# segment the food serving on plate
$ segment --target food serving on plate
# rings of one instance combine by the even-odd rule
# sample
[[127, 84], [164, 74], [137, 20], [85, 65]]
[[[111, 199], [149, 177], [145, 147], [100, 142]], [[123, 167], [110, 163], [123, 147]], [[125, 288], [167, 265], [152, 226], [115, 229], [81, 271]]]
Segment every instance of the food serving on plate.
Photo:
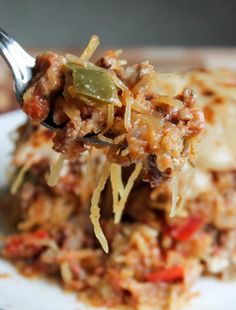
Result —
[[[93, 65], [83, 58], [92, 50], [87, 49], [80, 59], [70, 56], [66, 58], [52, 54], [47, 54], [38, 57], [36, 69], [38, 73], [26, 92], [24, 99], [24, 109], [36, 123], [45, 119], [50, 111], [53, 115], [54, 122], [61, 128], [53, 132], [29, 121], [18, 129], [15, 149], [12, 161], [12, 173], [15, 179], [7, 207], [14, 215], [15, 233], [5, 238], [1, 251], [2, 256], [14, 262], [25, 275], [42, 274], [60, 281], [64, 287], [76, 291], [86, 300], [97, 306], [120, 307], [131, 309], [180, 309], [192, 298], [191, 286], [202, 273], [226, 277], [235, 274], [236, 253], [235, 164], [236, 148], [232, 134], [235, 130], [236, 107], [235, 72], [223, 70], [198, 70], [184, 74], [182, 79], [175, 75], [159, 75], [147, 62], [128, 68], [117, 58], [119, 53], [110, 51]], [[97, 74], [109, 85], [111, 100], [98, 95], [99, 86]], [[203, 110], [206, 120], [206, 126], [193, 167], [195, 142], [203, 128], [203, 118], [199, 109]], [[104, 146], [81, 138], [88, 135], [109, 143]], [[95, 236], [89, 216], [91, 203], [92, 207], [91, 218], [98, 238], [108, 254], [104, 252]], [[54, 187], [47, 184], [48, 176], [54, 182]], [[175, 217], [169, 214], [177, 204]], [[58, 155], [52, 148], [63, 155], [58, 159]], [[101, 217], [99, 222], [99, 204]]]
[[[37, 57], [34, 72], [34, 76], [23, 97], [23, 109], [30, 118], [33, 123], [39, 124], [47, 119], [50, 115], [57, 129], [53, 138], [53, 149], [62, 154], [58, 160], [52, 168], [49, 178], [49, 185], [56, 185], [64, 159], [73, 160], [78, 158], [82, 153], [87, 152], [91, 153], [92, 148], [101, 149], [104, 158], [103, 167], [100, 179], [91, 199], [91, 219], [93, 223], [96, 235], [105, 251], [108, 252], [108, 244], [99, 224], [100, 211], [98, 206], [100, 194], [110, 175], [113, 197], [113, 211], [115, 215], [115, 222], [119, 224], [126, 201], [135, 181], [143, 170], [141, 178], [153, 187], [173, 178], [175, 187], [178, 187], [178, 176], [186, 160], [192, 161], [197, 140], [204, 127], [204, 119], [202, 111], [196, 107], [195, 97], [190, 89], [177, 87], [178, 77], [173, 77], [173, 84], [161, 89], [162, 79], [169, 78], [164, 75], [158, 74], [147, 61], [131, 67], [126, 67], [126, 61], [117, 58], [122, 51], [109, 51], [95, 63], [88, 62], [98, 45], [100, 39], [93, 35], [87, 47], [79, 58], [72, 55], [64, 57], [51, 53], [42, 54]], [[135, 165], [127, 181], [124, 187], [122, 178], [122, 167], [129, 167]], [[171, 215], [174, 214], [178, 198], [176, 193], [173, 197]], [[30, 164], [34, 164], [36, 160], [32, 159], [22, 169], [29, 169]], [[12, 190], [18, 187], [17, 178]]]

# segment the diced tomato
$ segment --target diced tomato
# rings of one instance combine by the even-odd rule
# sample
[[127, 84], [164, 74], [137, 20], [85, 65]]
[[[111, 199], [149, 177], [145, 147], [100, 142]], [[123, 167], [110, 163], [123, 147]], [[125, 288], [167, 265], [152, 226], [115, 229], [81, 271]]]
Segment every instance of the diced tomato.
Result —
[[170, 233], [172, 237], [180, 241], [186, 241], [190, 239], [200, 228], [202, 225], [202, 220], [198, 217], [190, 217], [185, 221], [183, 225], [173, 228]]
[[40, 122], [44, 120], [47, 116], [49, 112], [49, 108], [47, 104], [44, 101], [40, 100], [40, 97], [36, 95], [34, 99], [25, 100], [24, 102], [23, 109], [28, 116], [29, 116], [32, 121], [36, 122]]
[[16, 236], [12, 237], [5, 247], [5, 250], [8, 255], [13, 256], [17, 255], [19, 251], [19, 249], [22, 245], [23, 241], [22, 238], [18, 237], [19, 236]]
[[42, 245], [38, 244], [37, 245], [37, 240], [41, 240], [46, 238], [49, 236], [47, 231], [42, 229], [41, 229], [33, 233], [30, 233], [22, 234], [18, 236], [12, 236], [8, 239], [6, 244], [3, 250], [3, 253], [7, 256], [12, 258], [29, 257], [37, 253], [42, 250]]
[[13, 245], [17, 246], [23, 243], [21, 242], [23, 241], [21, 236], [14, 236], [10, 238], [10, 244]]
[[165, 268], [151, 273], [147, 276], [147, 280], [150, 282], [173, 282], [182, 281], [184, 277], [184, 270], [182, 266], [172, 266], [174, 267]]
[[43, 229], [39, 229], [41, 230], [36, 231], [34, 235], [39, 239], [44, 239], [48, 237], [49, 236], [47, 231]]

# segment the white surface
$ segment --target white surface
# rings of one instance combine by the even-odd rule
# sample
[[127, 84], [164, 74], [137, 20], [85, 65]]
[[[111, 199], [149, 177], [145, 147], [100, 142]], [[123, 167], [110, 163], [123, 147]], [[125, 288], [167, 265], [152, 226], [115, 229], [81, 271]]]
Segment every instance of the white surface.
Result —
[[[91, 309], [79, 303], [74, 294], [62, 291], [58, 285], [49, 283], [40, 279], [34, 280], [25, 278], [17, 274], [13, 266], [3, 260], [0, 260], [0, 274], [5, 273], [11, 274], [9, 278], [0, 278], [0, 310], [87, 310]], [[200, 292], [200, 297], [194, 299], [187, 310], [236, 310], [236, 282], [223, 283], [212, 279], [203, 279], [197, 283], [193, 290]], [[0, 138], [0, 184], [4, 179], [4, 171], [10, 158], [10, 153], [12, 149], [12, 145], [9, 134], [16, 126], [23, 122], [25, 118], [22, 112], [11, 112], [0, 117], [0, 127], [1, 131]]]
[[3, 116], [0, 116], [0, 185], [2, 185], [3, 184], [6, 170], [6, 167], [9, 162], [10, 158], [10, 152], [12, 151], [13, 145], [11, 141], [12, 140], [11, 133], [13, 133], [15, 128], [21, 124], [23, 123], [26, 118], [24, 114], [17, 111], [15, 112], [11, 112], [7, 113]]

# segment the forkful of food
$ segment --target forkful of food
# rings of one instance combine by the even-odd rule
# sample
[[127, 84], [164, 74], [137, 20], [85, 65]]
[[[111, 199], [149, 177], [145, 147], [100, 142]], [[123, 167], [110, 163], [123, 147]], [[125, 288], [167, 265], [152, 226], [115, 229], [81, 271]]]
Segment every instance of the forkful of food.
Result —
[[182, 168], [186, 159], [194, 156], [196, 142], [204, 126], [204, 119], [202, 111], [196, 106], [196, 98], [192, 91], [181, 86], [180, 77], [176, 74], [160, 74], [146, 61], [136, 65], [128, 66], [126, 61], [119, 58], [122, 51], [109, 50], [95, 62], [90, 61], [99, 44], [99, 38], [93, 35], [88, 45], [79, 57], [69, 54], [64, 56], [49, 52], [41, 54], [34, 58], [30, 55], [10, 36], [4, 30], [0, 29], [0, 52], [12, 72], [15, 84], [15, 94], [21, 108], [33, 123], [42, 125], [54, 131], [53, 144], [53, 149], [62, 154], [64, 159], [72, 160], [79, 156], [82, 152], [92, 147], [102, 149], [110, 163], [124, 167], [139, 164], [143, 169], [143, 180], [148, 181], [153, 187], [164, 181], [171, 180], [174, 174]]

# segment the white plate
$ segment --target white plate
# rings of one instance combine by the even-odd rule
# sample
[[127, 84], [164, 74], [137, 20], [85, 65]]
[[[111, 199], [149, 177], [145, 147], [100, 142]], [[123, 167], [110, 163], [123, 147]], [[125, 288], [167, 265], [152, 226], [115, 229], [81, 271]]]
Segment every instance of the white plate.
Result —
[[[13, 266], [7, 262], [0, 259], [0, 274], [5, 273], [11, 274], [9, 278], [0, 278], [0, 310], [87, 310], [91, 309], [78, 301], [74, 293], [65, 293], [58, 285], [49, 283], [43, 280], [30, 280], [19, 275]], [[194, 299], [188, 309], [191, 310], [236, 310], [236, 282], [228, 282], [228, 283], [217, 281], [213, 279], [203, 279], [198, 282], [192, 290], [199, 291], [200, 297]], [[10, 153], [13, 146], [9, 134], [15, 128], [25, 120], [23, 112], [11, 112], [0, 117], [0, 177], [0, 184], [4, 184], [5, 171], [10, 159]]]

